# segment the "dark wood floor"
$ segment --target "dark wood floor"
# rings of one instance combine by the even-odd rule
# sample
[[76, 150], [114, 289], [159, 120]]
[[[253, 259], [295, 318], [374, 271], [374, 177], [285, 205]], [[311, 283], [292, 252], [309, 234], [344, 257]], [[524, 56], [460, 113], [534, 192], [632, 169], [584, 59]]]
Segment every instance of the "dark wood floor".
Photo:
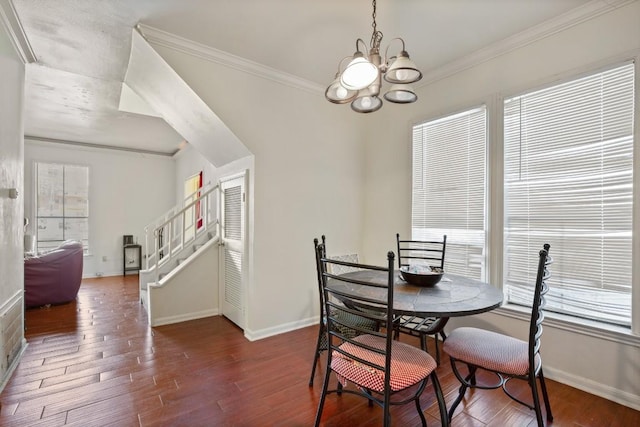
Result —
[[[151, 329], [147, 324], [146, 315], [138, 302], [137, 276], [84, 280], [76, 302], [54, 307], [28, 310], [26, 316], [28, 347], [16, 371], [1, 396], [0, 426], [308, 426], [313, 424], [324, 368], [318, 369], [314, 388], [307, 387], [317, 330], [314, 326], [255, 342], [246, 341], [240, 330], [222, 316]], [[549, 388], [556, 426], [640, 426], [639, 412], [549, 380]], [[469, 395], [454, 417], [452, 426], [535, 426], [533, 412], [512, 402], [499, 391], [479, 391]], [[381, 424], [381, 410], [354, 396], [329, 395], [322, 423], [328, 426], [376, 426]], [[413, 404], [392, 409], [393, 425], [402, 426], [420, 425]], [[449, 405], [453, 399], [458, 385], [444, 357], [438, 372]], [[439, 426], [437, 409], [430, 386], [423, 395], [422, 402], [430, 426]]]

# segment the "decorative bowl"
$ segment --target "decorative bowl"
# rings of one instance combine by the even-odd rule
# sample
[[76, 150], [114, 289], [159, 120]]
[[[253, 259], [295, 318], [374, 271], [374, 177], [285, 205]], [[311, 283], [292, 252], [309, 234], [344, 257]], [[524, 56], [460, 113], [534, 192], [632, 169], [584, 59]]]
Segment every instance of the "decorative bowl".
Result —
[[438, 267], [434, 267], [418, 265], [413, 265], [408, 267], [406, 266], [401, 267], [400, 272], [401, 278], [411, 285], [427, 287], [436, 285], [441, 280], [444, 273], [442, 269]]

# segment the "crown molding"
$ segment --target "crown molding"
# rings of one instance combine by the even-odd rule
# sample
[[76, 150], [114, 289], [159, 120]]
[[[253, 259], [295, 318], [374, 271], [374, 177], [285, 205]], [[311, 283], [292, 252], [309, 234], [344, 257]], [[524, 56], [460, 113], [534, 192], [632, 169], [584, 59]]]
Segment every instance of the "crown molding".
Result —
[[320, 94], [324, 93], [325, 88], [318, 84], [282, 71], [243, 58], [176, 35], [139, 23], [136, 27], [142, 36], [150, 43], [168, 48], [193, 56], [247, 73], [252, 75], [266, 79], [298, 89], [315, 94]]
[[180, 150], [176, 150], [171, 152], [164, 152], [160, 151], [127, 147], [104, 144], [91, 143], [76, 141], [58, 139], [28, 135], [24, 135], [25, 142], [44, 143], [51, 144], [49, 143], [68, 145], [101, 150], [109, 150], [122, 151], [132, 153], [170, 157], [173, 157]]
[[[430, 84], [540, 40], [618, 8], [640, 0], [593, 0], [588, 3], [500, 41], [425, 73], [420, 83], [416, 87], [422, 87]], [[318, 84], [310, 81], [208, 46], [140, 23], [136, 27], [141, 34], [148, 42], [242, 71], [263, 78], [312, 93], [323, 93], [325, 88]]]
[[415, 87], [422, 87], [460, 72], [550, 36], [564, 30], [631, 3], [639, 0], [593, 0], [588, 3], [507, 38], [444, 65], [424, 74], [420, 84]]
[[37, 62], [37, 58], [28, 40], [14, 6], [11, 0], [0, 0], [0, 26], [5, 28], [17, 53], [19, 54], [21, 61], [25, 64]]

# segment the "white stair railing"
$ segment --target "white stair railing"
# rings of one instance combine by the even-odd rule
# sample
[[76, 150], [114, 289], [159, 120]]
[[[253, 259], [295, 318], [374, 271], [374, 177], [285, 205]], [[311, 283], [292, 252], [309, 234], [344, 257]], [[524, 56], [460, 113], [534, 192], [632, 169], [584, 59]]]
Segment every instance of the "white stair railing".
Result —
[[193, 200], [182, 207], [176, 206], [145, 228], [145, 242], [147, 250], [146, 263], [146, 270], [155, 269], [155, 282], [159, 282], [160, 267], [172, 261], [182, 249], [203, 235], [213, 232], [214, 237], [218, 235], [218, 219], [217, 210], [219, 206], [219, 185], [209, 188], [205, 187], [198, 190], [184, 200]]

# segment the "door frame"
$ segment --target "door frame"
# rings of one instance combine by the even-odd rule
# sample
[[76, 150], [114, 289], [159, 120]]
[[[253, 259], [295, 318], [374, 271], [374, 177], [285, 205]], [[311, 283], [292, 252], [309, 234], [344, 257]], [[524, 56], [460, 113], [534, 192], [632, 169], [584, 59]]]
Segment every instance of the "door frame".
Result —
[[223, 200], [224, 184], [235, 180], [242, 179], [242, 232], [241, 244], [242, 250], [241, 291], [242, 319], [243, 324], [241, 327], [245, 332], [248, 324], [248, 263], [248, 251], [249, 247], [248, 242], [248, 216], [249, 212], [248, 205], [248, 168], [239, 172], [220, 178], [218, 182], [219, 187], [218, 198], [219, 250], [218, 262], [219, 272], [218, 282], [219, 286], [220, 315], [224, 315], [223, 307], [225, 295], [225, 282], [224, 277], [225, 271], [224, 258], [224, 250], [225, 243], [223, 235]]

